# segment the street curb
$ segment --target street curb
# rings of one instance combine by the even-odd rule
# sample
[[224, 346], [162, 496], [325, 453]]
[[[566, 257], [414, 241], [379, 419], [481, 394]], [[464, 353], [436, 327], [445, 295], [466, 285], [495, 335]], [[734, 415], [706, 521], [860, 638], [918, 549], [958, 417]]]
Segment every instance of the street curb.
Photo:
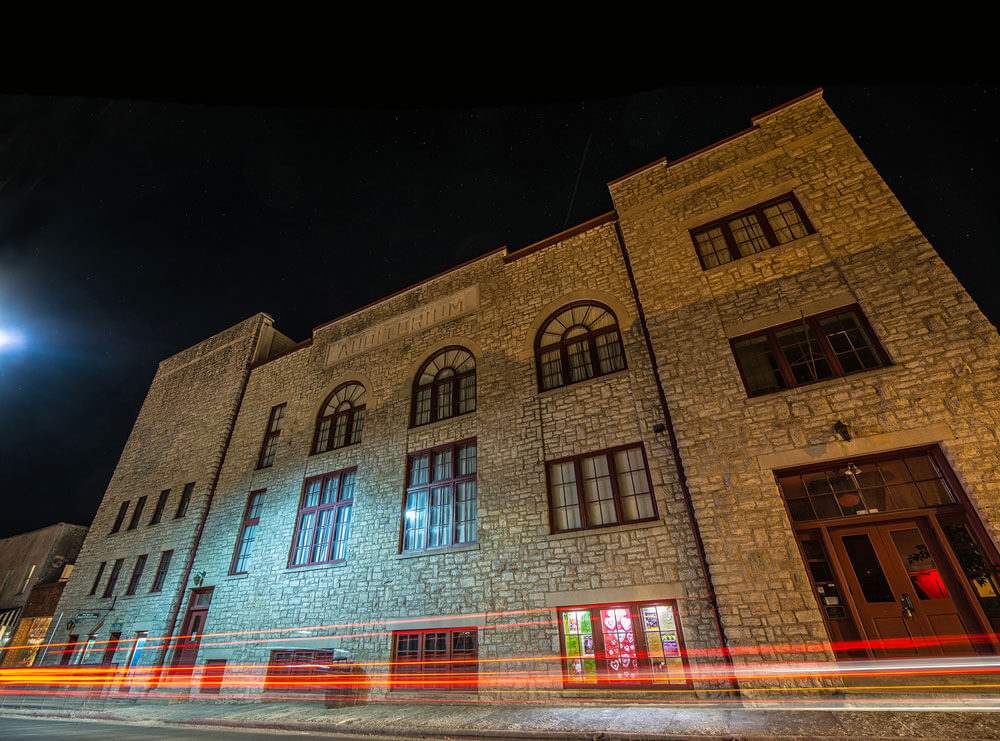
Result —
[[[246, 721], [204, 718], [150, 720], [142, 724], [136, 720], [106, 713], [29, 712], [13, 713], [0, 712], [0, 717], [41, 718], [106, 721], [132, 725], [185, 726], [208, 728], [257, 729], [274, 731], [318, 733], [334, 736], [370, 736], [373, 740], [398, 738], [417, 739], [469, 739], [488, 738], [521, 739], [529, 741], [717, 741], [827, 741], [844, 738], [843, 732], [832, 732], [820, 735], [720, 734], [651, 733], [619, 731], [576, 731], [488, 729], [384, 729], [338, 727], [320, 723], [289, 723], [262, 721]], [[899, 741], [900, 737], [896, 735], [880, 736], [851, 736], [852, 741]], [[918, 741], [955, 741], [955, 737], [921, 737], [912, 737]]]

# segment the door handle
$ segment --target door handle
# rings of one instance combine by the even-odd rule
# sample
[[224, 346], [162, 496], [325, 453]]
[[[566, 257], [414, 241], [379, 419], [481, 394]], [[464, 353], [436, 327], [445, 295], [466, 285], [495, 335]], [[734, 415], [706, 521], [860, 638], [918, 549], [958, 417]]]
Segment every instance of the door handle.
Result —
[[908, 594], [904, 592], [901, 596], [902, 612], [904, 619], [913, 620], [915, 616], [915, 610]]

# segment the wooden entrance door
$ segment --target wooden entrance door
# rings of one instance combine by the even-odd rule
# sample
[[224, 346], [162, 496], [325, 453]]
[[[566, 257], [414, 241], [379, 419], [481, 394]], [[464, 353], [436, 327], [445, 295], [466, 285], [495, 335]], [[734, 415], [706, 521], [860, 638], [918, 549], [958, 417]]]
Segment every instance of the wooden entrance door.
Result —
[[831, 529], [829, 535], [846, 579], [853, 603], [876, 656], [895, 657], [969, 655], [977, 652], [967, 635], [979, 632], [961, 585], [926, 517], [891, 522]]
[[183, 673], [190, 673], [196, 659], [212, 595], [212, 589], [196, 590], [192, 595], [188, 611], [184, 620], [175, 650], [172, 665], [177, 668]]

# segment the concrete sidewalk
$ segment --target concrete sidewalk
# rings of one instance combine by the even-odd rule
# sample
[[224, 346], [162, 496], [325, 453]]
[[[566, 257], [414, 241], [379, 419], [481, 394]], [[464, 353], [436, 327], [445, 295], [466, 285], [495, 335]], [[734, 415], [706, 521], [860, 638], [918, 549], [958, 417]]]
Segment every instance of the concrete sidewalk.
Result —
[[27, 700], [15, 708], [16, 700], [0, 707], [0, 715], [23, 717], [53, 717], [118, 721], [128, 723], [264, 729], [282, 731], [436, 739], [479, 738], [640, 740], [653, 739], [816, 739], [839, 738], [864, 739], [1000, 739], [1000, 700], [928, 700], [921, 710], [894, 700], [834, 705], [802, 702], [780, 707], [747, 708], [739, 705], [701, 704], [672, 705], [519, 703], [380, 702], [330, 710], [307, 702], [230, 703], [193, 700], [171, 704], [144, 699], [134, 704], [115, 700], [96, 705], [73, 705]]

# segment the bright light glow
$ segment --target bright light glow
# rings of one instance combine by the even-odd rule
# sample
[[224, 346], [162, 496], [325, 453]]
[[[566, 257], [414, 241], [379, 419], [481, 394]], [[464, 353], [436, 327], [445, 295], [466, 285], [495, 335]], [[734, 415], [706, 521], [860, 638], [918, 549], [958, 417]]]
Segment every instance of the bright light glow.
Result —
[[0, 328], [0, 350], [19, 347], [24, 344], [24, 336], [19, 332], [2, 328]]

